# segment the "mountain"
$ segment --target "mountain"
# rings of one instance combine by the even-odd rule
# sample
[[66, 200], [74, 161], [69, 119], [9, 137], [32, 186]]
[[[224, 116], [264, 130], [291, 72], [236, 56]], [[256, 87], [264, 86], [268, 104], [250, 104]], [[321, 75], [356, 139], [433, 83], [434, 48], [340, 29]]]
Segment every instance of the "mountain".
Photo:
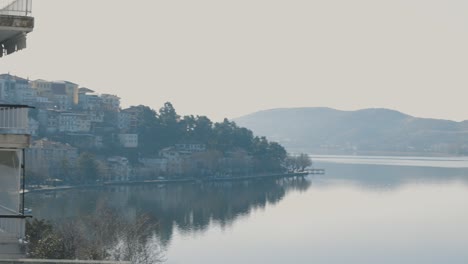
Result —
[[293, 152], [302, 151], [318, 154], [376, 154], [383, 155], [387, 154], [420, 155], [455, 155], [468, 154], [468, 121], [458, 122], [446, 120], [418, 118], [397, 111], [386, 109], [366, 109], [354, 111], [344, 111], [327, 108], [315, 108], [290, 108], [266, 110], [247, 115], [233, 120], [239, 125], [249, 128], [256, 134], [277, 141]]

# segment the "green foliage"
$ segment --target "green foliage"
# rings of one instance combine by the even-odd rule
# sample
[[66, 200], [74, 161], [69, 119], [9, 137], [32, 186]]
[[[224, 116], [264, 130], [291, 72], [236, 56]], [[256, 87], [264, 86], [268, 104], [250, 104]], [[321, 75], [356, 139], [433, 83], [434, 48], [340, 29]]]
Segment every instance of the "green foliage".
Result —
[[312, 161], [308, 154], [302, 153], [297, 156], [288, 155], [284, 161], [284, 167], [285, 167], [290, 171], [303, 171], [308, 167], [312, 165]]
[[[179, 143], [192, 143], [205, 144], [208, 150], [217, 151], [223, 155], [240, 150], [245, 152], [248, 157], [252, 157], [254, 172], [262, 172], [281, 171], [283, 161], [286, 157], [286, 152], [283, 147], [276, 143], [270, 142], [265, 138], [254, 137], [253, 132], [246, 128], [240, 127], [234, 122], [225, 119], [221, 122], [213, 123], [208, 117], [189, 115], [181, 117], [171, 103], [167, 102], [157, 111], [143, 105], [129, 107], [129, 111], [135, 113], [136, 119], [136, 125], [130, 133], [137, 133], [139, 138], [138, 148], [134, 150], [127, 150], [115, 145], [115, 140], [104, 135], [103, 141], [105, 149], [112, 150], [106, 152], [106, 155], [125, 155], [133, 164], [137, 163], [139, 157], [156, 157], [162, 149], [173, 146]], [[89, 156], [84, 156], [79, 159], [78, 171], [83, 179], [94, 180], [96, 173], [96, 167]], [[201, 169], [196, 171], [208, 170], [207, 168]], [[111, 116], [106, 118], [111, 120]], [[205, 167], [201, 165], [197, 167]]]
[[284, 160], [286, 159], [287, 153], [285, 149], [282, 146], [275, 142], [270, 142], [264, 137], [255, 137], [254, 140], [253, 149], [252, 153], [255, 159], [254, 170], [257, 172], [268, 172], [272, 171], [277, 172], [284, 170], [282, 166]]
[[59, 224], [52, 225], [49, 221], [35, 219], [26, 223], [26, 236], [28, 243], [28, 254], [30, 258], [49, 259], [70, 259], [93, 260], [107, 260], [130, 261], [137, 264], [156, 263], [161, 263], [163, 260], [163, 252], [158, 246], [158, 241], [151, 240], [151, 230], [155, 229], [154, 224], [150, 223], [148, 217], [140, 216], [135, 222], [128, 222], [118, 214], [103, 207], [98, 215], [72, 221], [63, 221]]
[[54, 231], [51, 223], [44, 220], [40, 220], [34, 219], [34, 220], [26, 222], [26, 238], [29, 243], [28, 248], [29, 256], [33, 258], [46, 259], [70, 259], [72, 256], [71, 252], [69, 252], [65, 249], [63, 241], [59, 234]]
[[96, 181], [99, 177], [100, 173], [99, 168], [99, 164], [96, 160], [94, 155], [90, 153], [86, 152], [84, 152], [79, 156], [77, 164], [78, 175], [77, 180], [82, 183], [84, 182], [88, 183], [92, 183]]
[[173, 146], [178, 143], [197, 143], [206, 144], [209, 150], [214, 150], [226, 154], [240, 149], [245, 151], [254, 158], [255, 172], [275, 172], [283, 170], [281, 165], [286, 157], [286, 150], [280, 145], [274, 142], [270, 142], [265, 138], [254, 137], [253, 133], [249, 129], [237, 126], [237, 123], [224, 119], [222, 122], [214, 123], [206, 116], [194, 116], [192, 115], [180, 117], [171, 103], [165, 103], [158, 113], [145, 106], [139, 106], [141, 110], [138, 120], [138, 131], [140, 139], [139, 150], [143, 155], [148, 154], [156, 155], [162, 148]]

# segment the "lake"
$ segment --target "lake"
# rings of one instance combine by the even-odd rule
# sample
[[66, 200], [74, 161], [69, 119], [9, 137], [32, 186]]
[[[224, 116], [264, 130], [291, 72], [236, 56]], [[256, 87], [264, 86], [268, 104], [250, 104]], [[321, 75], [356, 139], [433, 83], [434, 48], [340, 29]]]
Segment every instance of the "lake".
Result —
[[77, 190], [47, 194], [29, 194], [26, 199], [35, 217], [59, 222], [98, 214], [110, 208], [129, 221], [134, 221], [144, 214], [157, 224], [154, 231], [166, 252], [167, 263], [346, 263], [452, 263], [468, 264], [468, 158], [375, 157], [315, 156], [315, 167], [326, 168], [326, 175], [312, 175], [305, 178], [224, 183], [183, 184], [118, 187], [88, 190]]

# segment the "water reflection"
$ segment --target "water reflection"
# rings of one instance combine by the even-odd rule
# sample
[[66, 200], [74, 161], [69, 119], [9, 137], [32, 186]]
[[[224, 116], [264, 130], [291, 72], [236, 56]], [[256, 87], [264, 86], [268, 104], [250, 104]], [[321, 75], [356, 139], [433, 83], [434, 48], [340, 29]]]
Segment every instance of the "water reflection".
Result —
[[42, 194], [28, 194], [27, 200], [36, 217], [60, 221], [79, 219], [110, 209], [131, 223], [144, 216], [149, 218], [152, 223], [158, 223], [154, 230], [166, 250], [169, 263], [390, 263], [466, 263], [467, 256], [466, 252], [468, 215], [466, 211], [468, 198], [468, 168], [449, 166], [443, 167], [358, 164], [328, 162], [317, 162], [316, 166], [327, 170], [326, 175], [315, 175], [303, 179], [256, 181], [223, 183], [185, 184], [121, 187]]
[[110, 209], [116, 211], [129, 222], [133, 222], [143, 215], [150, 218], [153, 223], [157, 223], [156, 232], [163, 243], [167, 245], [170, 241], [176, 226], [182, 233], [202, 232], [214, 224], [223, 228], [228, 227], [240, 217], [249, 215], [252, 210], [265, 208], [267, 204], [275, 204], [281, 201], [288, 192], [306, 192], [310, 186], [317, 188], [324, 188], [339, 185], [354, 186], [369, 191], [393, 191], [407, 184], [445, 183], [455, 181], [468, 185], [468, 168], [441, 168], [427, 167], [328, 163], [318, 163], [318, 166], [326, 168], [328, 174], [292, 179], [213, 183], [134, 186], [124, 186], [87, 190], [77, 190], [44, 194], [28, 194], [27, 199], [28, 207], [32, 207], [36, 218], [60, 221], [98, 214], [100, 211]]
[[33, 208], [35, 217], [59, 222], [97, 214], [101, 211], [110, 209], [117, 212], [128, 221], [134, 221], [143, 215], [150, 218], [153, 223], [157, 223], [155, 231], [163, 244], [167, 245], [171, 240], [175, 226], [181, 232], [203, 232], [211, 225], [218, 225], [223, 228], [228, 227], [239, 217], [246, 216], [254, 209], [262, 209], [268, 204], [275, 204], [282, 200], [288, 192], [295, 191], [305, 192], [311, 184], [310, 180], [306, 178], [296, 178], [294, 179], [215, 183], [194, 184], [160, 185], [113, 187], [85, 191], [79, 190], [46, 194], [30, 194], [27, 198], [29, 206]]
[[314, 185], [328, 186], [338, 184], [353, 185], [368, 191], [393, 191], [402, 187], [408, 184], [439, 184], [453, 182], [459, 182], [468, 185], [468, 168], [429, 167], [415, 166], [375, 165], [377, 164], [346, 164], [331, 162], [318, 162], [317, 166], [326, 168], [327, 174], [323, 176], [313, 176], [311, 179]]

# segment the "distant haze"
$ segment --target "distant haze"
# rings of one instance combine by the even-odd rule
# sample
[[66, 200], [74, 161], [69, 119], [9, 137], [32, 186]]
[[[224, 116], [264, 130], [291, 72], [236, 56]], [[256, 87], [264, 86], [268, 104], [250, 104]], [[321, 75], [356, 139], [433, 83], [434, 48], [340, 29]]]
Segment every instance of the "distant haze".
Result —
[[397, 111], [386, 109], [366, 109], [355, 111], [343, 111], [327, 108], [291, 108], [287, 109], [273, 109], [254, 113], [234, 120], [240, 125], [249, 128], [256, 134], [279, 142], [293, 152], [301, 151], [316, 154], [340, 154], [383, 155], [468, 155], [468, 121], [458, 122], [446, 120], [417, 118]]
[[222, 1], [214, 0], [173, 0], [169, 1], [143, 0], [134, 1], [96, 0], [65, 1], [60, 0], [34, 0], [33, 13], [36, 19], [36, 29], [29, 36], [27, 50], [0, 59], [0, 71], [34, 79], [41, 78], [50, 80], [65, 79], [102, 93], [112, 93], [121, 96], [124, 105], [144, 104], [157, 109], [166, 101], [171, 101], [181, 114], [194, 114], [207, 115], [216, 120], [226, 117], [233, 118], [264, 109], [283, 107], [312, 106], [325, 106], [347, 110], [377, 107], [396, 109], [415, 116], [462, 120], [468, 119], [467, 99], [468, 95], [468, 1], [456, 0], [400, 0], [386, 1], [364, 0], [303, 1], [255, 0]]

